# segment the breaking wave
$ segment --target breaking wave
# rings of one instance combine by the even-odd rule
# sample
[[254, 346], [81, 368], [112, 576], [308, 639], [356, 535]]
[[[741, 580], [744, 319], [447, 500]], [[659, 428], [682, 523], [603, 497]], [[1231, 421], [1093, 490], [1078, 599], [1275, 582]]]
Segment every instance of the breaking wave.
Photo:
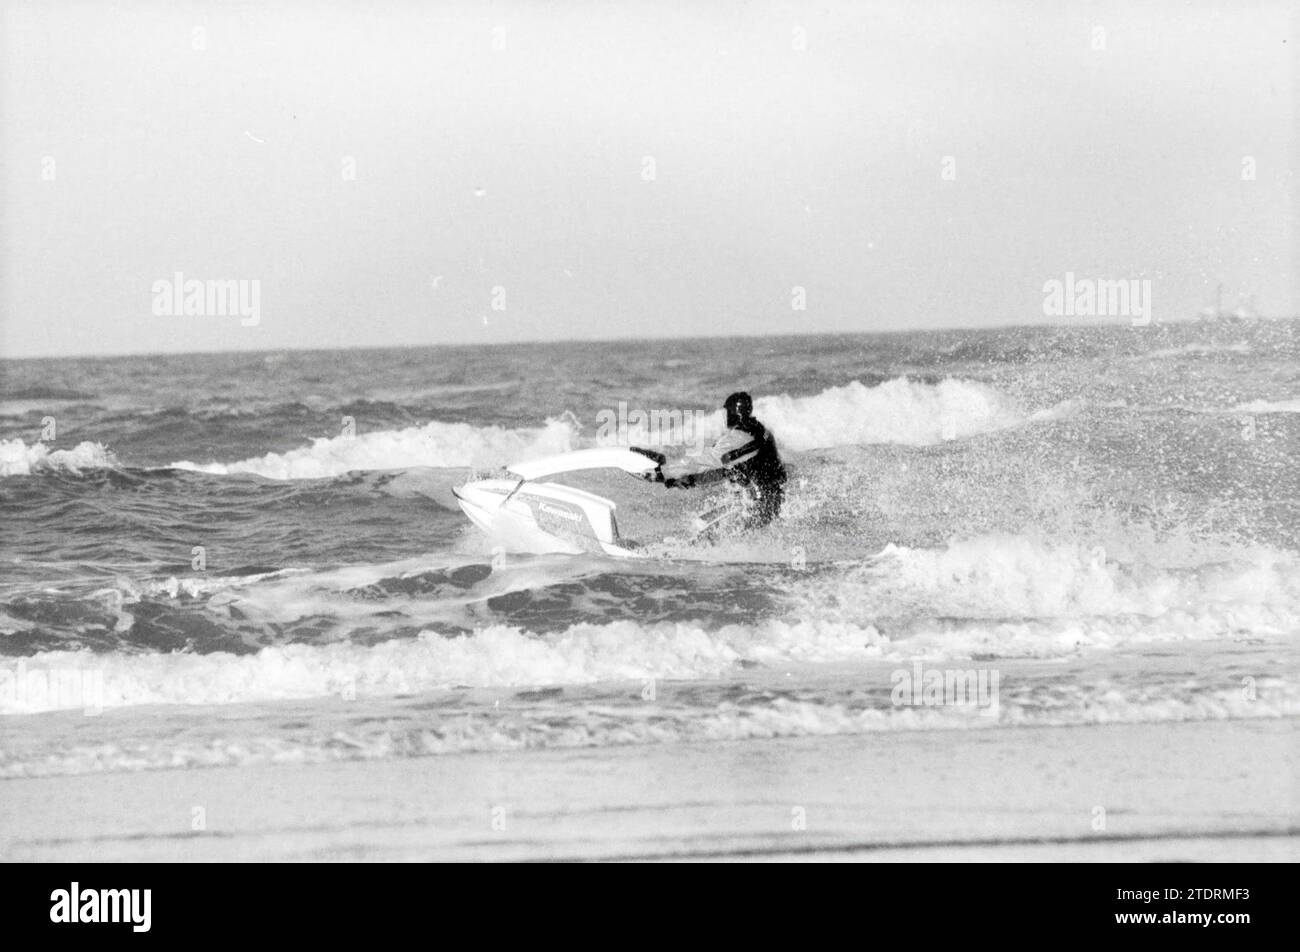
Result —
[[183, 460], [170, 465], [175, 468], [220, 475], [248, 473], [274, 479], [308, 479], [332, 477], [359, 470], [379, 470], [415, 467], [459, 467], [492, 466], [524, 458], [562, 453], [572, 449], [576, 430], [568, 420], [550, 420], [542, 428], [508, 429], [498, 426], [478, 427], [462, 423], [433, 422], [404, 429], [316, 439], [309, 445], [284, 453], [271, 453], [237, 462], [201, 464]]
[[39, 472], [59, 470], [75, 474], [90, 469], [101, 469], [115, 466], [117, 461], [112, 453], [100, 443], [85, 441], [70, 450], [57, 450], [39, 442], [29, 446], [20, 439], [0, 440], [0, 477], [34, 474]]
[[[17, 664], [27, 672], [96, 671], [100, 702], [105, 708], [152, 704], [208, 705], [341, 695], [384, 697], [446, 689], [571, 685], [646, 679], [712, 679], [752, 666], [875, 661], [1071, 658], [1084, 649], [1115, 649], [1139, 644], [1257, 637], [1288, 638], [1300, 630], [1300, 577], [1294, 555], [1262, 550], [1194, 567], [1170, 568], [1109, 558], [1104, 551], [988, 536], [929, 551], [890, 547], [876, 560], [786, 578], [776, 617], [747, 623], [692, 621], [578, 623], [540, 633], [516, 624], [488, 624], [461, 635], [427, 628], [418, 636], [366, 645], [351, 643], [273, 645], [249, 655], [47, 651], [0, 666], [0, 713], [25, 713], [83, 705], [56, 692], [21, 690]], [[275, 604], [295, 606], [286, 615], [315, 616], [332, 603], [318, 592], [320, 578], [305, 578], [298, 589], [276, 589]], [[257, 598], [240, 602], [241, 615], [256, 611]], [[488, 575], [485, 586], [505, 585]]]
[[[1030, 412], [1009, 396], [986, 384], [950, 378], [933, 385], [900, 378], [869, 387], [857, 381], [807, 397], [766, 396], [756, 399], [756, 414], [777, 434], [782, 446], [793, 451], [875, 443], [891, 443], [919, 446], [988, 433], [1062, 416], [1076, 407], [1072, 402]], [[251, 473], [274, 479], [304, 479], [337, 476], [351, 471], [429, 467], [488, 467], [566, 452], [584, 443], [576, 420], [567, 416], [531, 430], [437, 422], [402, 429], [318, 439], [299, 449], [228, 463], [174, 462], [172, 467], [214, 474]], [[721, 411], [709, 416], [702, 428], [711, 437], [722, 429]], [[634, 429], [629, 435], [631, 442], [654, 442], [650, 435]]]

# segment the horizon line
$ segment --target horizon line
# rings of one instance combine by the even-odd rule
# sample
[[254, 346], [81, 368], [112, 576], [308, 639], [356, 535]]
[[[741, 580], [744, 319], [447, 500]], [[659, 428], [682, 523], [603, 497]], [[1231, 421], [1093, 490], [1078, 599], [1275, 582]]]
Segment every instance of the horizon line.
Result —
[[948, 333], [956, 331], [987, 332], [1017, 329], [1072, 328], [1112, 328], [1129, 326], [1136, 330], [1159, 326], [1181, 326], [1203, 324], [1207, 327], [1249, 323], [1300, 320], [1299, 314], [1279, 316], [1254, 315], [1246, 318], [1235, 318], [1230, 315], [1214, 319], [1197, 316], [1161, 321], [1152, 320], [1149, 325], [1132, 325], [1129, 320], [1090, 319], [1036, 323], [1009, 323], [974, 327], [950, 326], [919, 328], [899, 328], [865, 331], [831, 331], [758, 334], [694, 334], [682, 336], [660, 336], [590, 337], [477, 342], [439, 342], [337, 347], [286, 346], [256, 349], [228, 348], [181, 351], [129, 351], [108, 354], [84, 353], [31, 355], [15, 357], [0, 355], [0, 361], [80, 360], [97, 359], [105, 360], [138, 357], [168, 357], [292, 353], [314, 353], [480, 347], [538, 346], [605, 343], [637, 343], [703, 340], [748, 340], [829, 337], [862, 337], [930, 333]]

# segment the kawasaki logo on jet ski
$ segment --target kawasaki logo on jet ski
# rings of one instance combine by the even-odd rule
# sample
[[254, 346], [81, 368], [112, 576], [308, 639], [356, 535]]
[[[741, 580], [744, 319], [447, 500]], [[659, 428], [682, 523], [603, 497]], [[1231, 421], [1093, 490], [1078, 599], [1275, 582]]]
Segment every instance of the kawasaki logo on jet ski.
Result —
[[583, 522], [583, 517], [578, 513], [553, 507], [543, 502], [539, 502], [538, 507], [539, 511], [568, 520], [576, 522]]

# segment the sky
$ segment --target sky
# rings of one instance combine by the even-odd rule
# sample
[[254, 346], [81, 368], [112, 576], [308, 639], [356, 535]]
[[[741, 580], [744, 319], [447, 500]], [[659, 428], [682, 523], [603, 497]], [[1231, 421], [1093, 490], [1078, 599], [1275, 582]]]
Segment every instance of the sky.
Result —
[[[1298, 13], [1281, 1], [832, 3], [642, 2], [0, 2], [0, 357], [876, 331], [1115, 320], [1111, 315], [1045, 316], [1045, 283], [1058, 279], [1149, 280], [1155, 321], [1187, 319], [1221, 295], [1270, 317], [1300, 314], [1296, 196]], [[248, 309], [197, 300], [191, 311], [167, 291], [178, 272], [184, 281], [240, 281]]]

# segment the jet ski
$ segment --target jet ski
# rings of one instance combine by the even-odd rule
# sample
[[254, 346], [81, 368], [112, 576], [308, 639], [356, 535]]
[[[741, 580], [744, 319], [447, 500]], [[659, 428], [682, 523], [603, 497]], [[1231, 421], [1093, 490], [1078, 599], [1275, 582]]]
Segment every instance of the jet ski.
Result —
[[610, 500], [580, 489], [545, 480], [549, 477], [584, 470], [617, 469], [650, 481], [665, 462], [665, 456], [652, 450], [629, 447], [610, 447], [581, 450], [506, 467], [510, 477], [474, 480], [452, 490], [460, 506], [472, 522], [493, 537], [521, 539], [528, 548], [573, 553], [594, 552], [622, 558], [644, 557], [635, 543], [620, 536], [615, 516], [616, 504]]

